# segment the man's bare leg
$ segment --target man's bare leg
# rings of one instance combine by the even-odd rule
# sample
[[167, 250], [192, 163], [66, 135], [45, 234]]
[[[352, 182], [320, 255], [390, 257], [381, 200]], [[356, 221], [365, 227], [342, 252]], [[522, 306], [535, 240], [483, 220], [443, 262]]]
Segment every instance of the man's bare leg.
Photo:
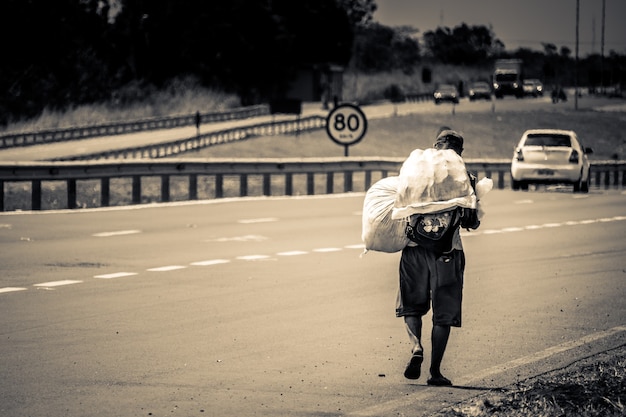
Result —
[[405, 324], [410, 341], [413, 345], [412, 350], [412, 356], [405, 370], [404, 375], [407, 379], [418, 379], [421, 374], [421, 365], [423, 361], [423, 347], [421, 343], [422, 331], [422, 316], [405, 316], [404, 318]]
[[428, 381], [428, 385], [452, 385], [451, 381], [444, 377], [441, 373], [441, 364], [447, 345], [450, 333], [450, 326], [433, 325], [432, 334], [432, 344], [433, 348], [430, 369], [431, 377]]

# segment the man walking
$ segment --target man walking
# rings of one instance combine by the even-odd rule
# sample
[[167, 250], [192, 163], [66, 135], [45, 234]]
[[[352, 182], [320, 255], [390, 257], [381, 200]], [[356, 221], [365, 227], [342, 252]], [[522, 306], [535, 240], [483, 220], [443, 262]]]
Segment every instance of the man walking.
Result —
[[[396, 317], [403, 317], [412, 347], [412, 355], [405, 369], [404, 376], [409, 379], [416, 379], [420, 378], [424, 352], [422, 341], [422, 318], [430, 309], [431, 302], [433, 311], [432, 346], [429, 385], [440, 386], [452, 385], [452, 382], [441, 373], [441, 365], [447, 345], [451, 327], [461, 327], [461, 308], [465, 261], [465, 257], [459, 232], [459, 228], [476, 229], [480, 224], [475, 209], [460, 208], [450, 212], [423, 216], [413, 215], [407, 226], [406, 234], [412, 242], [403, 249], [400, 262], [399, 273], [400, 280], [396, 312]], [[459, 133], [447, 128], [441, 128], [433, 147], [438, 150], [453, 149], [460, 157], [463, 151], [463, 138]], [[436, 244], [430, 245], [424, 237], [425, 231], [432, 233], [436, 231], [439, 236]], [[475, 187], [475, 177], [470, 175], [471, 185]]]

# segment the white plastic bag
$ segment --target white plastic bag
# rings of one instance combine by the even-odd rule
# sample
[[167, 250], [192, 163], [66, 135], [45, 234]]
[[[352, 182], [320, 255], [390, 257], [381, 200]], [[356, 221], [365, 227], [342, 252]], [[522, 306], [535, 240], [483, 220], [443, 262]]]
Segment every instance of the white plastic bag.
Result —
[[480, 221], [484, 217], [485, 213], [483, 206], [480, 200], [482, 200], [487, 193], [492, 190], [493, 186], [493, 180], [484, 176], [476, 185], [476, 193], [478, 201], [476, 205], [478, 218]]
[[457, 207], [476, 208], [476, 196], [473, 189], [464, 163], [461, 157], [453, 150], [439, 150], [432, 148], [424, 150], [415, 149], [404, 162], [399, 173], [399, 182], [397, 195], [392, 212], [392, 219], [399, 219], [407, 218], [414, 214], [423, 214], [432, 213]]
[[405, 236], [405, 222], [401, 220], [393, 220], [391, 216], [398, 189], [399, 179], [396, 175], [382, 179], [372, 185], [366, 193], [364, 200], [362, 216], [362, 239], [365, 244], [365, 251], [371, 250], [391, 253], [400, 251], [409, 243], [409, 239]]

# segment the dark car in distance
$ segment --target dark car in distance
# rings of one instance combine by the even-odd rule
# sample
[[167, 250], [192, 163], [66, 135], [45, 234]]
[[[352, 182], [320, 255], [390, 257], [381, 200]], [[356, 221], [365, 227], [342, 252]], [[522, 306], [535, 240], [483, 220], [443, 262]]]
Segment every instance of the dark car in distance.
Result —
[[488, 82], [479, 81], [478, 82], [474, 82], [469, 85], [468, 94], [469, 92], [469, 100], [472, 101], [480, 99], [491, 100], [492, 98], [492, 92]]
[[448, 84], [442, 84], [435, 90], [434, 95], [435, 104], [439, 104], [442, 102], [449, 102], [457, 104], [459, 103], [459, 94], [457, 89], [454, 85]]

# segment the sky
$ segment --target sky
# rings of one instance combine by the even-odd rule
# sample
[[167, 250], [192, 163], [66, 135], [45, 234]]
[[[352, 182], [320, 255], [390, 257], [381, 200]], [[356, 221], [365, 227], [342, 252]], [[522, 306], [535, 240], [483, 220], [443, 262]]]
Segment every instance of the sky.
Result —
[[[490, 26], [495, 36], [504, 43], [507, 50], [515, 50], [521, 47], [544, 52], [542, 43], [553, 43], [559, 51], [562, 46], [569, 47], [574, 58], [576, 50], [576, 8], [577, 0], [374, 0], [378, 7], [373, 16], [373, 20], [386, 26], [408, 25], [418, 29], [420, 34], [436, 29], [441, 26], [452, 28], [465, 23], [469, 26]], [[603, 0], [579, 0], [579, 57], [584, 57], [591, 53], [602, 53], [602, 10]], [[604, 33], [604, 55], [608, 56], [611, 50], [621, 54], [626, 54], [626, 0], [605, 0]]]

